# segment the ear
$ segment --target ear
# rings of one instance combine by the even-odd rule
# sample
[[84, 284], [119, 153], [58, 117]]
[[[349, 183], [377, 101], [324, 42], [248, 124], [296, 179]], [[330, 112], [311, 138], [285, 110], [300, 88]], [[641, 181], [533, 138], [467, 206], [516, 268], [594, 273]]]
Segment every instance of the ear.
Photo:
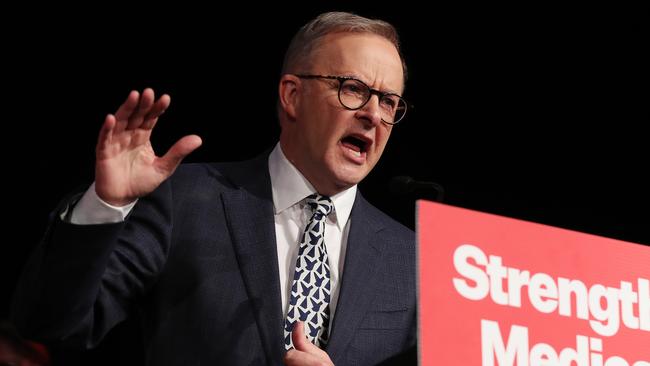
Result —
[[296, 117], [296, 112], [298, 100], [300, 84], [300, 80], [295, 75], [285, 74], [281, 78], [279, 84], [279, 104], [282, 110], [286, 113], [290, 120], [294, 120]]

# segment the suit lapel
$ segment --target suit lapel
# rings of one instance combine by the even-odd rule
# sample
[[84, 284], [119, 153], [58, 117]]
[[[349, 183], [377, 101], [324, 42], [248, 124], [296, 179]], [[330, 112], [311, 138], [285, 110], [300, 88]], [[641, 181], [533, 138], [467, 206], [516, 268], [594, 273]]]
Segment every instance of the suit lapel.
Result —
[[268, 173], [268, 153], [241, 168], [235, 169], [229, 174], [238, 189], [222, 193], [224, 208], [242, 277], [255, 312], [256, 319], [267, 359], [271, 365], [280, 362], [284, 352], [282, 328], [283, 324], [278, 269], [271, 185]]
[[351, 215], [351, 225], [348, 239], [344, 270], [340, 291], [329, 343], [326, 349], [332, 360], [336, 364], [350, 342], [372, 300], [376, 283], [374, 279], [382, 257], [382, 249], [381, 238], [377, 234], [383, 226], [368, 209], [368, 204], [358, 191], [354, 206]]

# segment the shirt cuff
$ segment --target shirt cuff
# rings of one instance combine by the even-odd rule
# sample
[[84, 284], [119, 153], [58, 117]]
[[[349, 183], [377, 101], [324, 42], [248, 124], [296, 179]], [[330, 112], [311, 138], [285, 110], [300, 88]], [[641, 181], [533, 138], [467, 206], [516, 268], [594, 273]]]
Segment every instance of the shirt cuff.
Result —
[[138, 201], [136, 200], [124, 206], [114, 206], [107, 203], [98, 197], [95, 190], [95, 182], [88, 189], [73, 209], [70, 219], [71, 224], [84, 225], [102, 224], [123, 222]]

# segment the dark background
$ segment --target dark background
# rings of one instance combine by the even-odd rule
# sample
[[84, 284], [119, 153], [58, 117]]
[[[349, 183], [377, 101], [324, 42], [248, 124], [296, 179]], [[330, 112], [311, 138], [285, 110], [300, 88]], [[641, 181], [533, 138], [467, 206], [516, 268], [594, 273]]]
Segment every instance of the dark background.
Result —
[[[48, 213], [63, 195], [80, 185], [92, 182], [95, 137], [105, 114], [114, 111], [131, 89], [151, 88], [172, 95], [172, 104], [154, 133], [154, 146], [161, 154], [180, 136], [193, 132], [203, 137], [204, 145], [186, 160], [191, 161], [237, 160], [252, 157], [275, 144], [279, 131], [275, 115], [276, 90], [283, 53], [293, 33], [310, 18], [325, 10], [346, 10], [391, 21], [399, 30], [410, 74], [405, 97], [417, 107], [395, 129], [381, 162], [361, 185], [362, 192], [372, 202], [407, 226], [413, 227], [413, 196], [397, 197], [387, 191], [390, 177], [403, 174], [443, 184], [449, 204], [644, 244], [650, 243], [647, 225], [650, 202], [647, 173], [648, 129], [648, 8], [563, 5], [472, 6], [466, 5], [388, 6], [375, 3], [350, 6], [281, 5], [268, 12], [245, 2], [228, 9], [213, 10], [220, 5], [171, 7], [153, 6], [146, 10], [99, 4], [90, 9], [64, 8], [9, 10], [3, 15], [3, 106], [4, 206], [0, 319], [7, 317], [10, 298], [22, 265], [45, 228]], [[89, 353], [54, 351], [60, 364], [139, 364], [137, 319], [118, 327], [100, 348]]]

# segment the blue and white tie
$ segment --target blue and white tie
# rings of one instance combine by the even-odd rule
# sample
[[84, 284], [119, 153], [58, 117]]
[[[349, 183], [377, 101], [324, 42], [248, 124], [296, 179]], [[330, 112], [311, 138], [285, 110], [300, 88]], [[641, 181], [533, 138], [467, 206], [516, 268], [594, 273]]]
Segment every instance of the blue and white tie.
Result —
[[306, 335], [311, 342], [322, 348], [327, 344], [330, 319], [329, 305], [330, 301], [330, 270], [327, 251], [324, 241], [324, 232], [326, 216], [332, 211], [333, 205], [329, 197], [314, 194], [306, 197], [306, 202], [311, 208], [313, 213], [306, 227], [300, 242], [299, 254], [296, 263], [296, 267], [291, 289], [289, 308], [284, 327], [285, 345], [287, 350], [293, 348], [291, 333], [294, 323], [299, 320], [304, 322]]

